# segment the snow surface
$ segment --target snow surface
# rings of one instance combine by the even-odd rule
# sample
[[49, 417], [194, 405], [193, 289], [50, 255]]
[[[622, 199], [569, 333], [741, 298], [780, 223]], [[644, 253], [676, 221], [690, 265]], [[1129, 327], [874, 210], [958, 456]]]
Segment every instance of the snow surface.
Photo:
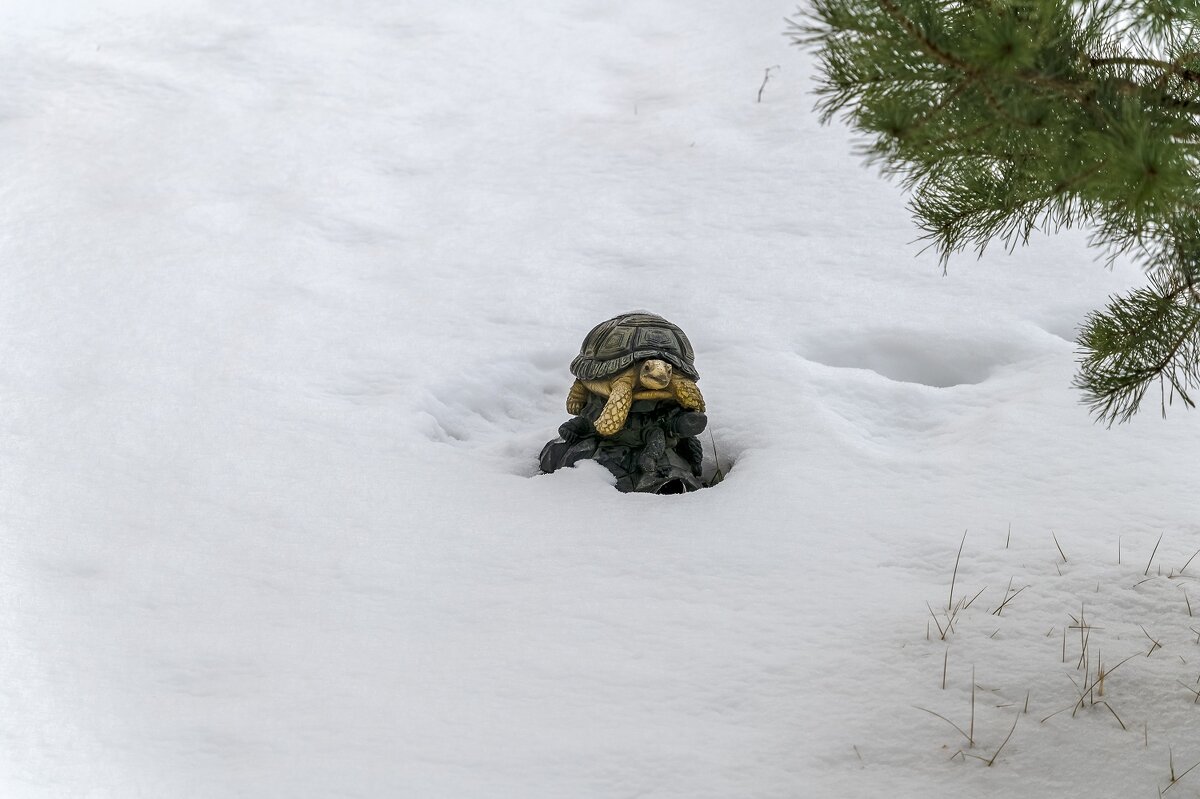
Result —
[[[1095, 426], [1071, 389], [1074, 328], [1086, 311], [1142, 277], [1130, 264], [1106, 272], [1076, 233], [1040, 238], [1017, 254], [955, 259], [947, 275], [918, 245], [899, 190], [862, 166], [847, 131], [814, 118], [811, 62], [781, 35], [791, 2], [433, 1], [48, 0], [0, 7], [0, 617], [0, 797], [526, 797], [1113, 796], [1198, 796], [1200, 759], [1200, 618], [1200, 559], [1180, 569], [1200, 544], [1195, 485], [1200, 415], [1149, 409], [1128, 426]], [[593, 323], [640, 306], [677, 321], [695, 343], [723, 484], [683, 497], [621, 496], [596, 464], [539, 477], [535, 454], [563, 420], [569, 361]], [[1078, 690], [1131, 654], [1074, 713]]]

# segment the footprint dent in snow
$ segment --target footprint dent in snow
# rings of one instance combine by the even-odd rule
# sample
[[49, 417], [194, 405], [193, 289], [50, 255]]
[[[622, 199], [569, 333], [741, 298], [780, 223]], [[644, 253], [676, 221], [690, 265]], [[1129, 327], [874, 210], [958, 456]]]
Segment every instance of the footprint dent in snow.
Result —
[[432, 423], [427, 429], [428, 439], [441, 443], [490, 442], [521, 434], [544, 417], [548, 405], [560, 406], [565, 392], [561, 376], [528, 360], [507, 360], [499, 363], [481, 364], [474, 369], [460, 372], [435, 385], [427, 386], [426, 394], [420, 405]]

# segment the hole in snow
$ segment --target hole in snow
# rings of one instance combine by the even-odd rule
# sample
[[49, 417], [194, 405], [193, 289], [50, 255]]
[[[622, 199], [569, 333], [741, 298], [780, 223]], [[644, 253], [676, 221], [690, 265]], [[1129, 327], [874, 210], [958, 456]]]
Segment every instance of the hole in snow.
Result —
[[981, 383], [991, 375], [995, 368], [1018, 361], [1031, 354], [1018, 342], [995, 339], [975, 340], [948, 338], [944, 335], [900, 330], [883, 330], [870, 333], [859, 333], [842, 336], [835, 334], [824, 340], [801, 347], [801, 354], [808, 359], [831, 367], [867, 369], [893, 381], [917, 384], [940, 388]]
[[656, 493], [662, 495], [669, 495], [686, 493], [686, 488], [683, 482], [678, 479], [672, 479], [663, 484]]

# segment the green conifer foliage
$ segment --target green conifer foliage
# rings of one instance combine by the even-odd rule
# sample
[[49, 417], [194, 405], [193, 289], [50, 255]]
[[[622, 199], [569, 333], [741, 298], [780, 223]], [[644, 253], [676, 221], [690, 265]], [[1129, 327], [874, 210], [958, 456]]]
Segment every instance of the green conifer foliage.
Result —
[[815, 51], [820, 68], [819, 107], [825, 121], [840, 115], [867, 138], [866, 156], [905, 186], [915, 220], [944, 260], [968, 247], [980, 253], [995, 239], [1013, 249], [1036, 231], [1081, 226], [1091, 231], [1092, 244], [1110, 256], [1131, 255], [1145, 267], [1149, 283], [1090, 314], [1081, 326], [1077, 384], [1097, 418], [1110, 424], [1134, 416], [1149, 388], [1158, 384], [1163, 409], [1176, 397], [1191, 407], [1200, 376], [1200, 1], [1132, 0], [816, 0], [788, 24], [794, 41]]

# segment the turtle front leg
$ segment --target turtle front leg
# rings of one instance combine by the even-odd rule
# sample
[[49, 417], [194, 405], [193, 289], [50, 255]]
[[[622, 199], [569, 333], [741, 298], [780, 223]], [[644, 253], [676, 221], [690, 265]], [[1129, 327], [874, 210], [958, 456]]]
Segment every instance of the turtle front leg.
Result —
[[567, 412], [573, 415], [579, 414], [583, 409], [588, 398], [589, 392], [585, 385], [579, 380], [575, 380], [569, 391], [566, 403], [566, 408]]
[[632, 402], [635, 375], [632, 371], [615, 378], [611, 385], [611, 393], [601, 413], [594, 423], [595, 430], [602, 436], [612, 436], [619, 432], [625, 425]]
[[672, 377], [669, 389], [674, 395], [680, 405], [688, 410], [705, 411], [705, 403], [702, 395], [694, 380], [678, 375]]

